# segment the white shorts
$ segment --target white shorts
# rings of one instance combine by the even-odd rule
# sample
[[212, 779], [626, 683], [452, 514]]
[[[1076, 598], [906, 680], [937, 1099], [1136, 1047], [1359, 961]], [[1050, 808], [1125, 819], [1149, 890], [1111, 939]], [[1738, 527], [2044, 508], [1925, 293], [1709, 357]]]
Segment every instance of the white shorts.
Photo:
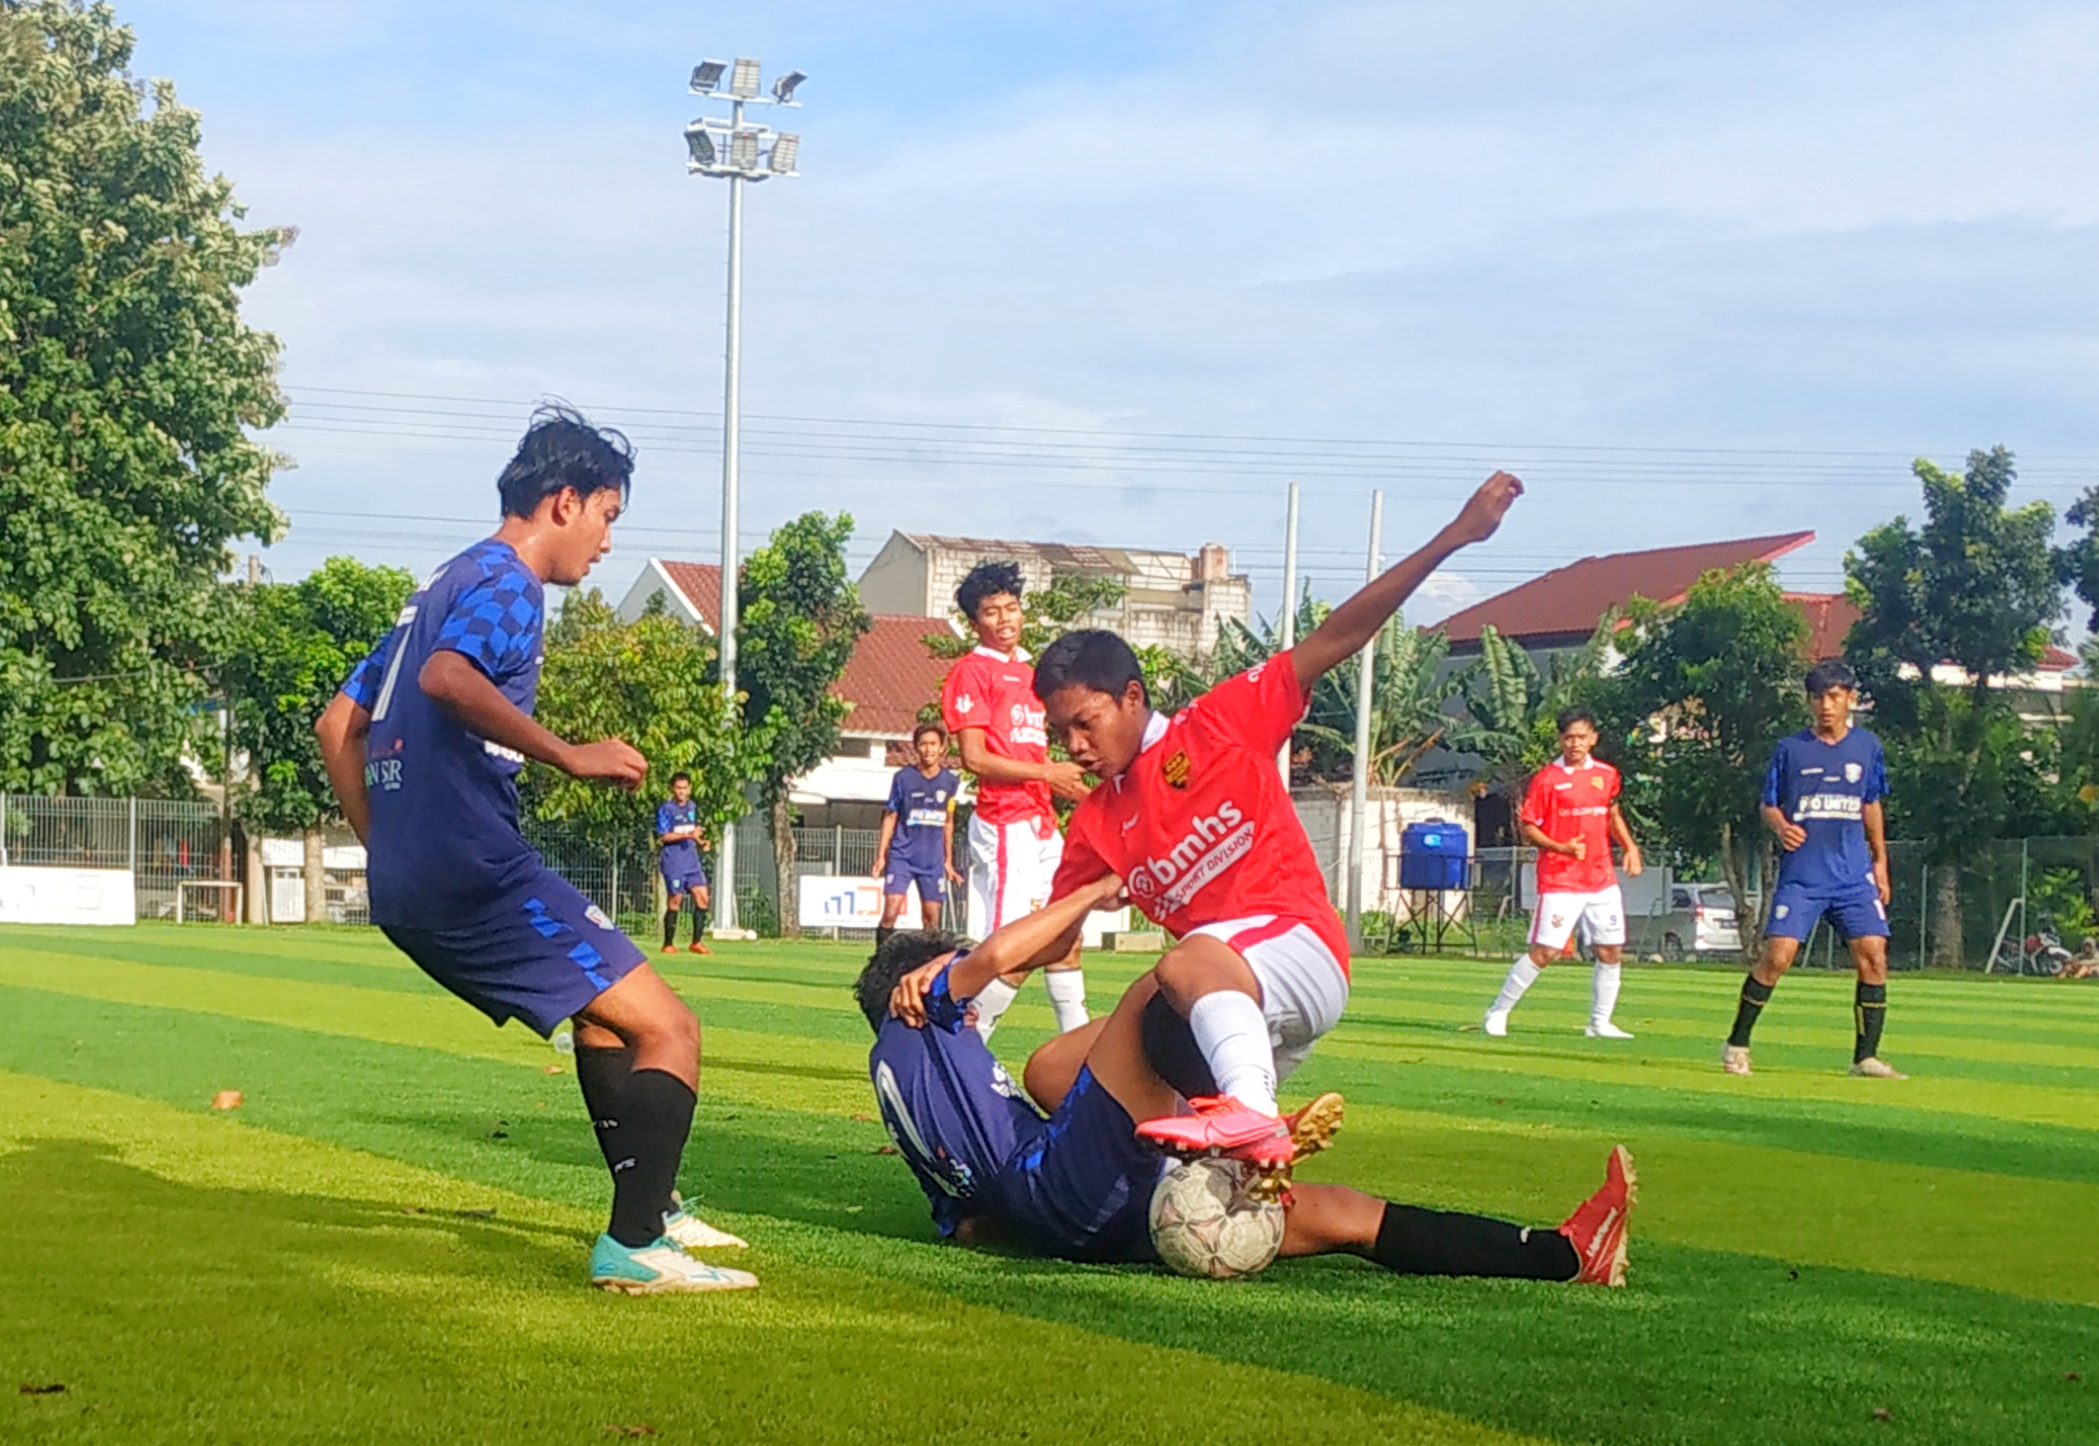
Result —
[[1538, 898], [1529, 939], [1530, 944], [1555, 951], [1564, 949], [1579, 924], [1584, 942], [1592, 946], [1622, 946], [1627, 938], [1621, 889], [1615, 883], [1607, 889], [1591, 893], [1543, 893]]
[[1268, 914], [1200, 926], [1189, 934], [1217, 938], [1245, 958], [1261, 986], [1263, 1011], [1268, 1024], [1279, 1084], [1307, 1059], [1316, 1041], [1339, 1022], [1347, 1001], [1350, 983], [1344, 969], [1317, 933], [1302, 923]]
[[1046, 838], [1038, 835], [1038, 821], [1033, 819], [994, 825], [973, 814], [967, 827], [968, 875], [968, 927], [971, 935], [981, 940], [1000, 927], [1047, 905], [1062, 852], [1062, 835], [1052, 827]]

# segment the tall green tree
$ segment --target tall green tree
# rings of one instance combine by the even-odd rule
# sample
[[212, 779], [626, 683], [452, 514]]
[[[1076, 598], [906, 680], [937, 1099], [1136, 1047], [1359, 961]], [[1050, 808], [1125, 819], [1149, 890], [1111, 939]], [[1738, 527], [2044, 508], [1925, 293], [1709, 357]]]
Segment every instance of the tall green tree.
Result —
[[854, 529], [850, 515], [810, 512], [781, 526], [744, 564], [738, 637], [738, 681], [745, 693], [744, 726], [763, 750], [764, 766], [757, 774], [761, 802], [770, 823], [783, 936], [799, 937], [789, 783], [836, 753], [849, 705], [831, 692], [871, 621], [848, 574], [844, 551]]
[[1672, 855], [1684, 863], [1716, 858], [1732, 894], [1743, 948], [1752, 957], [1761, 949], [1763, 916], [1758, 885], [1767, 891], [1776, 867], [1776, 843], [1759, 819], [1763, 781], [1777, 740], [1803, 726], [1808, 716], [1801, 684], [1810, 632], [1802, 612], [1786, 600], [1769, 563], [1707, 573], [1671, 608], [1636, 599], [1620, 641], [1623, 657], [1609, 684], [1618, 716], [1653, 721], [1656, 733], [1645, 763], [1656, 779], [1647, 799]]
[[[1579, 649], [1553, 654], [1542, 671], [1521, 645], [1503, 635], [1490, 624], [1482, 626], [1479, 659], [1459, 677], [1466, 715], [1451, 732], [1450, 747], [1483, 759], [1482, 784], [1508, 801], [1513, 816], [1530, 777], [1559, 754], [1556, 718], [1565, 709], [1578, 703], [1597, 704], [1599, 683], [1617, 638], [1622, 613], [1612, 610]], [[1623, 729], [1605, 728], [1606, 755], [1612, 762], [1623, 763], [1617, 736]]]
[[250, 434], [280, 419], [275, 337], [242, 324], [239, 295], [290, 239], [289, 231], [245, 228], [229, 181], [206, 173], [199, 155], [199, 122], [166, 81], [140, 82], [128, 72], [134, 38], [105, 4], [0, 0], [0, 506], [8, 541], [0, 551], [0, 787], [105, 794], [186, 787], [183, 759], [195, 740], [207, 676], [231, 645], [235, 618], [217, 579], [230, 565], [229, 540], [248, 534], [270, 541], [283, 527], [264, 490], [281, 459]]
[[[2033, 670], [2050, 639], [2050, 627], [2062, 616], [2065, 557], [2053, 550], [2054, 510], [2042, 500], [2015, 507], [2007, 500], [2016, 475], [2013, 453], [2000, 446], [1969, 453], [1966, 473], [1948, 472], [1921, 458], [1912, 467], [1922, 487], [1926, 520], [1920, 528], [1901, 515], [1866, 534], [1846, 557], [1847, 591], [1863, 614], [1847, 638], [1846, 649], [1872, 702], [1874, 728], [1888, 740], [1891, 781], [1910, 796], [1891, 798], [1890, 812], [1902, 819], [1902, 832], [1923, 842], [1930, 867], [1932, 963], [1959, 966], [1964, 935], [1959, 882], [1961, 853], [1975, 843], [2000, 837], [2014, 811], [2015, 737], [2019, 729], [2009, 701], [1991, 679]], [[1943, 664], [1957, 671], [1955, 680], [1935, 674]]]
[[251, 832], [298, 833], [306, 838], [306, 914], [309, 921], [325, 917], [320, 831], [323, 823], [341, 816], [313, 730], [320, 713], [365, 655], [388, 633], [415, 584], [409, 573], [393, 567], [367, 567], [349, 557], [334, 557], [297, 583], [235, 586], [232, 646], [220, 674], [231, 717], [230, 742], [246, 759], [243, 779], [228, 779], [234, 811]]
[[567, 738], [621, 737], [643, 754], [650, 768], [643, 787], [632, 794], [534, 763], [523, 778], [523, 803], [539, 821], [571, 823], [607, 840], [653, 839], [655, 807], [668, 795], [673, 773], [689, 772], [702, 825], [712, 836], [744, 813], [744, 780], [756, 765], [750, 744], [713, 675], [717, 660], [716, 642], [702, 630], [667, 614], [658, 598], [634, 621], [623, 621], [597, 588], [569, 594], [547, 632], [535, 717], [553, 732]]

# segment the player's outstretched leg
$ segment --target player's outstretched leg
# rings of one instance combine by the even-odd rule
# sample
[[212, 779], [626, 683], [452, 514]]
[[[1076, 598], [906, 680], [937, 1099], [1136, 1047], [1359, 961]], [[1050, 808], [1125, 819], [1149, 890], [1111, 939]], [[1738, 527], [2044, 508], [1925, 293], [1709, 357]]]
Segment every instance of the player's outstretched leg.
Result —
[[1214, 1096], [1189, 1100], [1194, 1114], [1148, 1120], [1138, 1126], [1138, 1135], [1164, 1147], [1185, 1153], [1222, 1152], [1262, 1168], [1286, 1167], [1292, 1155], [1289, 1127], [1279, 1116], [1276, 1098], [1278, 1076], [1273, 1044], [1261, 1001], [1261, 984], [1244, 957], [1221, 940], [1196, 933], [1169, 950], [1153, 971], [1160, 992], [1186, 1024], [1219, 1092]]
[[1801, 945], [1801, 939], [1768, 932], [1760, 959], [1745, 978], [1740, 992], [1734, 1026], [1721, 1051], [1722, 1068], [1729, 1074], [1747, 1076], [1751, 1074], [1750, 1055], [1751, 1034], [1765, 1006], [1769, 1003], [1776, 985], [1793, 963]]
[[614, 1185], [611, 1219], [592, 1252], [592, 1281], [602, 1288], [628, 1293], [687, 1292], [747, 1288], [758, 1284], [754, 1276], [693, 1261], [668, 1231], [676, 1216], [697, 1245], [716, 1233], [683, 1211], [674, 1188], [696, 1101], [700, 1037], [698, 1021], [654, 971], [642, 965], [595, 998], [576, 1018], [578, 1076]]
[[1629, 1215], [1636, 1201], [1636, 1184], [1629, 1154], [1618, 1146], [1607, 1161], [1605, 1183], [1556, 1230], [1523, 1226], [1499, 1219], [1388, 1202], [1344, 1186], [1296, 1185], [1290, 1197], [1281, 1256], [1353, 1252], [1397, 1273], [1508, 1278], [1620, 1286], [1625, 1282]]

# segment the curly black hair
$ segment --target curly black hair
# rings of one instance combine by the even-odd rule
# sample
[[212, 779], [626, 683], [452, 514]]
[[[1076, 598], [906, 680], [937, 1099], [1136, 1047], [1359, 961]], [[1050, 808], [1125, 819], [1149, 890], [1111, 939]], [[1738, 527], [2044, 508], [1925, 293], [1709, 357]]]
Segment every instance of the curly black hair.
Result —
[[617, 488], [624, 502], [630, 490], [635, 454], [632, 444], [619, 430], [594, 427], [583, 414], [565, 403], [553, 400], [536, 409], [515, 453], [498, 478], [498, 489], [505, 516], [531, 517], [544, 498], [571, 487], [582, 497], [601, 490]]
[[1841, 688], [1852, 691], [1857, 691], [1858, 683], [1855, 671], [1841, 659], [1828, 659], [1818, 663], [1806, 674], [1805, 689], [1809, 699], [1817, 699], [1832, 688]]
[[978, 607], [985, 598], [1007, 593], [1018, 600], [1023, 596], [1024, 580], [1019, 564], [1009, 561], [983, 561], [976, 565], [962, 580], [955, 593], [955, 603], [965, 617], [974, 621]]
[[903, 976], [944, 954], [963, 950], [966, 942], [958, 936], [947, 932], [899, 931], [884, 941], [870, 958], [854, 986], [856, 1001], [873, 1029], [878, 1032], [889, 1015], [889, 1003], [896, 985]]

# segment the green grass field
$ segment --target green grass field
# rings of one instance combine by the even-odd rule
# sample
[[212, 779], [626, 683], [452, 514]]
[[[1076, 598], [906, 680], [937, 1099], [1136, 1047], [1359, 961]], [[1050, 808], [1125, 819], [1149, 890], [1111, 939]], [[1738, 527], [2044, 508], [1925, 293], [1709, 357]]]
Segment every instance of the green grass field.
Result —
[[[1552, 1223], [1593, 1186], [1610, 1141], [1631, 1145], [1643, 1178], [1628, 1290], [1396, 1278], [1354, 1260], [1293, 1262], [1233, 1285], [974, 1254], [935, 1243], [917, 1191], [872, 1117], [850, 947], [751, 945], [667, 968], [707, 1027], [702, 1099], [683, 1186], [712, 1219], [751, 1238], [759, 1292], [643, 1301], [600, 1296], [582, 1283], [607, 1184], [569, 1074], [552, 1051], [516, 1025], [500, 1032], [425, 981], [373, 932], [144, 927], [126, 931], [0, 930], [0, 1441], [496, 1442], [900, 1440], [1418, 1442], [2099, 1442], [2099, 988], [2038, 982], [1897, 978], [1886, 1053], [1916, 1076], [1901, 1084], [1849, 1080], [1849, 981], [1795, 976], [1764, 1018], [1753, 1080], [1723, 1078], [1713, 1058], [1737, 989], [1734, 971], [1630, 969], [1620, 1013], [1636, 1043], [1585, 1041], [1586, 971], [1554, 971], [1532, 993], [1505, 1043], [1470, 1032], [1501, 965], [1366, 959], [1347, 1020], [1287, 1091], [1345, 1090], [1350, 1126], [1310, 1173], [1407, 1199]], [[1014, 1009], [999, 1049], [1014, 1064], [1049, 1025], [1039, 988]], [[1096, 959], [1088, 973], [1098, 1008], [1135, 970]], [[207, 1110], [218, 1089], [244, 1091], [238, 1112]]]

